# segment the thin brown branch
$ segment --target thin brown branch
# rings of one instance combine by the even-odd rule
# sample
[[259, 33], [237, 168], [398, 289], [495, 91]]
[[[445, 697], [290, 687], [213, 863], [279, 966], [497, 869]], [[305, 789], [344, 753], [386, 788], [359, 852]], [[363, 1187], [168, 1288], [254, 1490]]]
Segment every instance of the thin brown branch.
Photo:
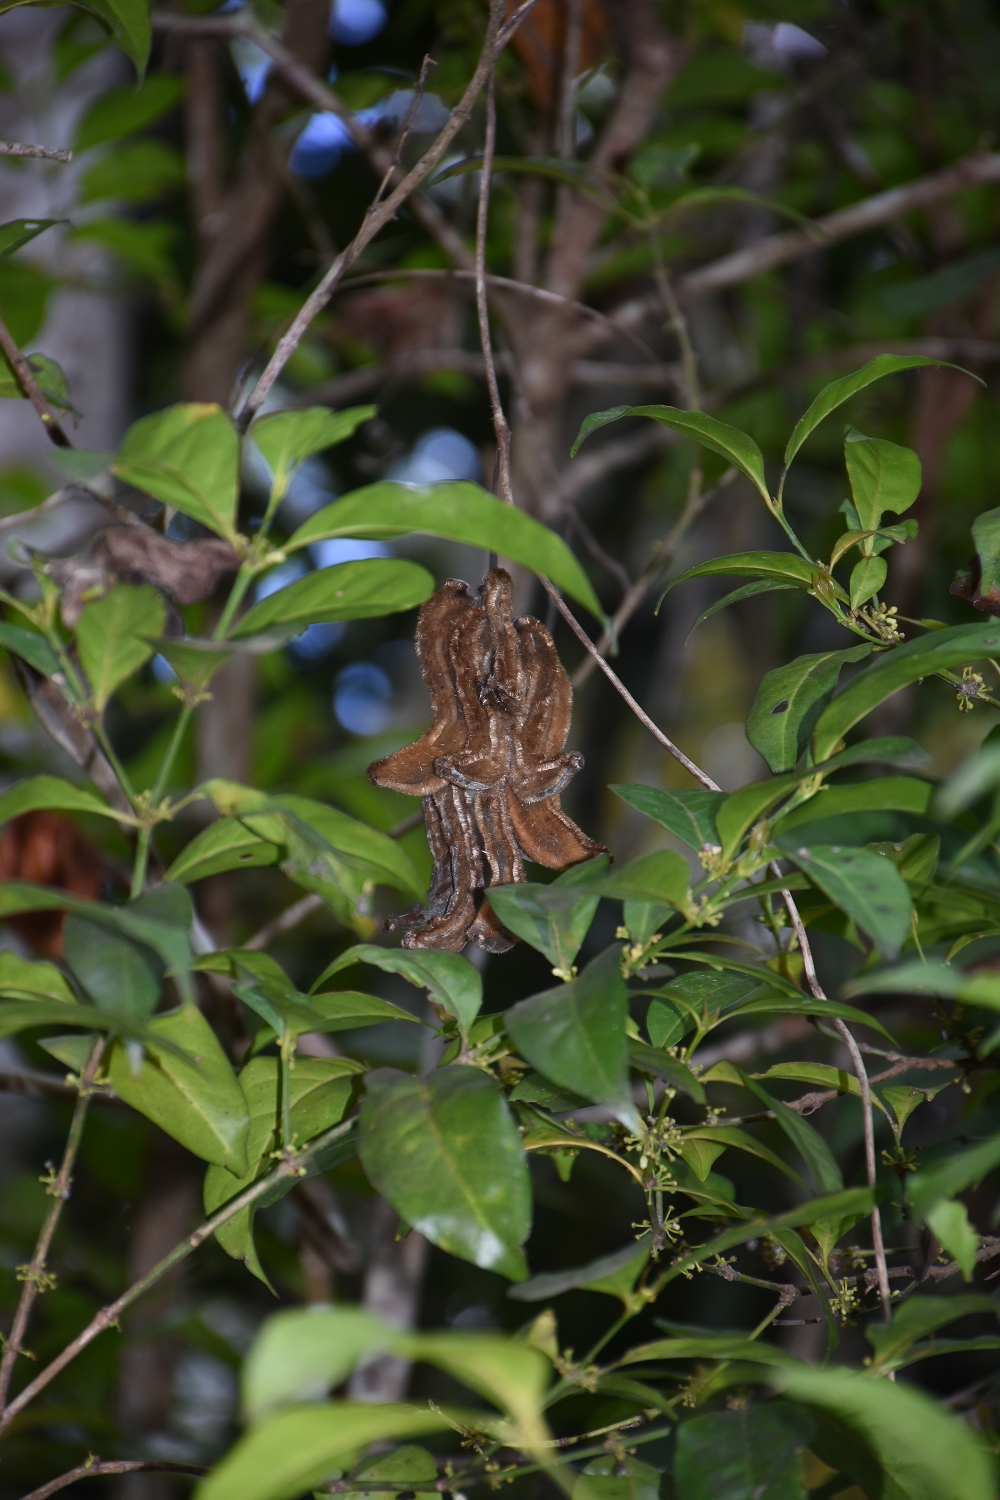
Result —
[[25, 395], [35, 408], [50, 440], [56, 446], [70, 449], [73, 445], [58, 420], [53, 415], [28, 363], [4, 322], [0, 318], [0, 347]]
[[48, 1271], [48, 1258], [52, 1242], [65, 1203], [71, 1192], [73, 1170], [81, 1141], [93, 1084], [106, 1042], [102, 1036], [94, 1043], [79, 1083], [78, 1095], [59, 1171], [46, 1184], [46, 1191], [53, 1201], [45, 1216], [30, 1262], [16, 1271], [22, 1287], [10, 1332], [5, 1340], [0, 1365], [0, 1417], [4, 1411], [17, 1357], [23, 1352], [23, 1340], [35, 1301], [39, 1294], [54, 1287], [55, 1279]]
[[204, 1466], [188, 1463], [160, 1460], [118, 1460], [104, 1461], [91, 1456], [84, 1464], [55, 1478], [24, 1496], [22, 1500], [47, 1500], [50, 1496], [82, 1479], [118, 1475], [142, 1471], [162, 1472], [200, 1477], [209, 1472]]
[[506, 25], [498, 28], [499, 12], [492, 11], [485, 41], [474, 74], [459, 103], [432, 145], [420, 160], [377, 207], [370, 208], [352, 242], [338, 256], [305, 302], [279, 342], [265, 368], [246, 400], [237, 418], [238, 425], [245, 430], [261, 407], [269, 391], [298, 345], [312, 321], [325, 306], [341, 278], [360, 253], [394, 217], [400, 207], [431, 173], [470, 116], [476, 101], [492, 70], [499, 52], [513, 34], [512, 25], [528, 13], [537, 0], [527, 0]]
[[[21, 1094], [31, 1098], [77, 1099], [79, 1092], [77, 1085], [58, 1075], [30, 1069], [6, 1068], [0, 1070], [0, 1090], [10, 1093]], [[99, 1087], [92, 1090], [92, 1098], [100, 1102], [115, 1104], [120, 1103], [111, 1092]]]
[[543, 576], [541, 581], [557, 609], [582, 644], [638, 719], [657, 740], [702, 786], [712, 791], [721, 791], [720, 787], [676, 746], [645, 712], [604, 658], [598, 654], [596, 647], [563, 600], [557, 589]]
[[514, 504], [510, 467], [510, 431], [501, 402], [491, 341], [486, 285], [486, 253], [489, 207], [496, 134], [495, 67], [488, 75], [485, 92], [486, 124], [477, 211], [476, 244], [476, 297], [477, 317], [496, 443], [495, 490], [505, 504]]
[[29, 158], [39, 158], [67, 164], [73, 160], [73, 151], [20, 142], [0, 141], [0, 157]]
[[352, 1118], [323, 1133], [298, 1152], [290, 1152], [283, 1156], [273, 1169], [231, 1200], [184, 1239], [114, 1301], [100, 1310], [85, 1327], [0, 1413], [0, 1431], [4, 1430], [29, 1403], [69, 1364], [103, 1332], [117, 1325], [123, 1313], [183, 1260], [196, 1250], [222, 1226], [274, 1188], [278, 1182], [288, 1177], [300, 1178], [312, 1160], [353, 1129], [356, 1121]]

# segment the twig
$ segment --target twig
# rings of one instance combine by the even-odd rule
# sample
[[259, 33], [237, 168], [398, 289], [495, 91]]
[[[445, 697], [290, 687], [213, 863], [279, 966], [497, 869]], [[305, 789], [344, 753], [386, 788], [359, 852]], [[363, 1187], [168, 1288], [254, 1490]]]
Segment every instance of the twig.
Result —
[[48, 1256], [64, 1205], [71, 1192], [73, 1169], [81, 1141], [93, 1083], [105, 1046], [105, 1040], [102, 1036], [94, 1044], [80, 1080], [78, 1094], [60, 1167], [54, 1178], [46, 1180], [46, 1192], [53, 1200], [46, 1214], [29, 1265], [17, 1269], [23, 1284], [10, 1332], [5, 1341], [0, 1366], [0, 1421], [3, 1415], [16, 1361], [23, 1348], [22, 1343], [34, 1303], [40, 1291], [49, 1289], [55, 1282], [47, 1270]]
[[22, 1500], [47, 1500], [52, 1495], [81, 1479], [117, 1475], [142, 1471], [163, 1472], [196, 1477], [204, 1476], [210, 1470], [198, 1464], [160, 1460], [120, 1460], [102, 1461], [91, 1456], [84, 1464], [55, 1478], [24, 1496]]
[[0, 157], [29, 158], [39, 158], [67, 164], [73, 160], [73, 151], [20, 142], [0, 141]]
[[604, 658], [566, 605], [558, 591], [546, 578], [542, 577], [541, 582], [561, 615], [635, 715], [664, 748], [679, 761], [702, 786], [711, 791], [721, 791], [720, 787], [676, 746], [645, 712]]
[[70, 449], [73, 445], [58, 421], [53, 415], [29, 365], [2, 319], [0, 319], [0, 346], [26, 396], [35, 408], [50, 440], [56, 446]]
[[176, 1265], [197, 1249], [219, 1228], [270, 1191], [280, 1181], [288, 1177], [298, 1178], [305, 1174], [311, 1161], [354, 1128], [356, 1120], [352, 1117], [322, 1134], [298, 1152], [285, 1154], [273, 1169], [235, 1197], [177, 1245], [146, 1274], [135, 1282], [113, 1302], [100, 1310], [77, 1336], [6, 1407], [0, 1416], [0, 1431], [7, 1427], [14, 1419], [53, 1379], [103, 1332], [117, 1325], [123, 1313]]
[[537, 0], [526, 0], [503, 27], [499, 24], [501, 15], [500, 0], [492, 8], [485, 42], [472, 79], [450, 117], [432, 145], [420, 160], [377, 207], [370, 207], [355, 237], [334, 261], [303, 305], [278, 343], [264, 370], [246, 399], [237, 417], [238, 426], [245, 431], [263, 404], [272, 386], [291, 357], [312, 321], [325, 306], [343, 275], [361, 252], [394, 217], [399, 208], [431, 173], [471, 114], [476, 101], [492, 70], [497, 56]]
[[[738, 477], [738, 470], [730, 467], [709, 491], [689, 494], [680, 517], [656, 549], [642, 576], [627, 590], [612, 620], [612, 631], [605, 630], [594, 649], [603, 657], [639, 607], [657, 577], [672, 560], [680, 541], [693, 523], [709, 503]], [[589, 656], [583, 660], [571, 679], [576, 690], [587, 681], [595, 668], [595, 656]]]
[[316, 894], [309, 894], [291, 905], [262, 927], [242, 946], [253, 951], [265, 950], [280, 937], [297, 926], [310, 915], [324, 906], [323, 898]]
[[[7, 1068], [0, 1070], [0, 1090], [33, 1098], [77, 1099], [79, 1093], [78, 1086], [55, 1074], [35, 1070]], [[110, 1090], [100, 1086], [92, 1089], [92, 1099], [121, 1107], [121, 1103]]]
[[438, 66], [429, 55], [425, 55], [411, 101], [403, 121], [396, 145], [373, 201], [373, 207], [379, 203], [392, 180], [401, 159], [403, 148], [413, 127], [426, 87], [426, 81], [432, 67]]
[[486, 126], [477, 211], [476, 246], [476, 302], [478, 323], [496, 442], [496, 493], [507, 504], [514, 504], [510, 470], [510, 432], [500, 398], [490, 334], [486, 284], [486, 247], [490, 194], [496, 134], [495, 68], [490, 71], [486, 84]]

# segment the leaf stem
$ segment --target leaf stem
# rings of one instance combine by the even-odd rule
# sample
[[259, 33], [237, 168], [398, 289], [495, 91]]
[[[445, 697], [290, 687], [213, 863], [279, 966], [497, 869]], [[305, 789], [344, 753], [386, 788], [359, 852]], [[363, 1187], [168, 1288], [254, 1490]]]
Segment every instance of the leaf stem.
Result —
[[61, 1164], [55, 1177], [46, 1184], [46, 1190], [53, 1200], [43, 1222], [31, 1260], [27, 1266], [18, 1269], [23, 1285], [11, 1328], [4, 1345], [0, 1368], [0, 1424], [2, 1422], [11, 1381], [18, 1356], [23, 1352], [23, 1340], [35, 1301], [41, 1290], [46, 1289], [48, 1256], [64, 1205], [71, 1192], [73, 1168], [80, 1145], [94, 1080], [105, 1046], [105, 1038], [99, 1037], [94, 1043], [79, 1083], [77, 1097]]
[[218, 641], [226, 639], [233, 618], [257, 570], [251, 561], [243, 561], [213, 634], [212, 640]]

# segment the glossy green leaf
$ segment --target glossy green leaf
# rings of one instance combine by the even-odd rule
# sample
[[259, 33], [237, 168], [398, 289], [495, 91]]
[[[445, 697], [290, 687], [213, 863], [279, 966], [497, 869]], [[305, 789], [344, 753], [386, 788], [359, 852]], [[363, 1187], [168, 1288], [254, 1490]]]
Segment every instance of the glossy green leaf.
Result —
[[77, 129], [73, 148], [79, 152], [145, 129], [178, 103], [184, 91], [184, 82], [182, 76], [163, 72], [151, 78], [139, 88], [127, 84], [102, 94], [86, 110]]
[[796, 843], [796, 835], [790, 834], [778, 840], [788, 857], [874, 942], [885, 960], [895, 960], [910, 929], [912, 905], [906, 884], [891, 861], [869, 850], [827, 845], [806, 846]]
[[507, 1296], [517, 1301], [532, 1302], [544, 1301], [576, 1288], [599, 1291], [618, 1298], [628, 1304], [633, 1287], [650, 1256], [648, 1243], [634, 1241], [616, 1251], [598, 1258], [584, 1265], [562, 1271], [543, 1273], [508, 1289]]
[[576, 1480], [572, 1492], [572, 1500], [659, 1500], [661, 1480], [660, 1471], [629, 1453], [621, 1461], [610, 1455], [591, 1460]]
[[611, 784], [610, 789], [626, 802], [640, 812], [661, 824], [688, 846], [699, 852], [704, 848], [717, 846], [719, 842], [718, 832], [715, 825], [715, 814], [725, 799], [725, 793], [697, 790], [666, 791], [638, 784]]
[[759, 989], [766, 976], [759, 970], [754, 975], [721, 972], [693, 972], [684, 974], [652, 990], [646, 990], [646, 994], [665, 997], [676, 1008], [693, 1020], [706, 1019], [713, 1012], [725, 1011]]
[[832, 587], [839, 598], [846, 600], [847, 595], [820, 563], [811, 563], [796, 554], [764, 551], [751, 551], [710, 559], [687, 570], [671, 582], [669, 590], [692, 578], [720, 576], [739, 576], [779, 582], [789, 587], [814, 592], [817, 582]]
[[975, 1269], [979, 1238], [970, 1221], [965, 1203], [953, 1200], [941, 1200], [925, 1211], [924, 1217], [929, 1228], [940, 1244], [943, 1250], [955, 1260], [966, 1282], [971, 1282]]
[[[50, 404], [57, 410], [71, 412], [77, 417], [81, 416], [70, 399], [67, 377], [59, 364], [44, 353], [34, 353], [26, 357], [26, 363], [34, 376], [36, 384]], [[0, 399], [27, 399], [24, 389], [6, 359], [0, 354]]]
[[677, 1500], [802, 1500], [802, 1454], [816, 1433], [816, 1423], [807, 1409], [780, 1400], [724, 1411], [710, 1412], [684, 1420], [678, 1431], [674, 1467]]
[[875, 357], [859, 370], [830, 383], [818, 394], [793, 430], [785, 450], [784, 461], [787, 470], [805, 440], [823, 419], [858, 392], [884, 376], [904, 370], [942, 363], [922, 356], [900, 356], [884, 354]]
[[234, 541], [238, 490], [239, 442], [233, 422], [220, 406], [211, 404], [183, 403], [141, 419], [128, 429], [111, 470], [118, 478], [182, 512], [228, 540]]
[[922, 816], [928, 815], [935, 788], [933, 783], [910, 777], [881, 777], [858, 782], [824, 786], [814, 798], [781, 819], [780, 830], [783, 839], [794, 828], [825, 818], [866, 811], [900, 811]]
[[236, 818], [221, 818], [197, 834], [186, 846], [167, 871], [167, 879], [187, 884], [232, 869], [273, 865], [281, 859], [281, 846], [259, 837]]
[[735, 604], [764, 593], [779, 591], [787, 591], [800, 585], [763, 577], [730, 592], [701, 612], [689, 629], [687, 639], [691, 637], [696, 629], [714, 615]]
[[61, 671], [61, 666], [52, 648], [44, 638], [37, 632], [0, 621], [0, 646], [19, 656], [37, 671], [50, 678]]
[[66, 1026], [77, 1027], [89, 1032], [103, 1031], [122, 1034], [140, 1041], [148, 1039], [146, 1027], [133, 1023], [122, 1012], [104, 1011], [87, 1004], [68, 1004], [63, 1001], [36, 999], [27, 1000], [9, 999], [0, 1000], [0, 1039], [39, 1027]]
[[646, 405], [631, 407], [618, 407], [590, 415], [584, 420], [571, 451], [573, 457], [591, 432], [625, 416], [642, 416], [649, 417], [683, 436], [691, 438], [702, 446], [721, 456], [741, 471], [754, 485], [770, 507], [771, 503], [765, 475], [763, 456], [756, 442], [744, 432], [702, 412], [690, 411], [664, 405]]
[[434, 590], [434, 579], [427, 570], [413, 562], [393, 559], [368, 559], [339, 564], [314, 571], [261, 599], [247, 611], [232, 631], [232, 637], [236, 639], [275, 629], [300, 632], [312, 623], [377, 617], [406, 611], [424, 602]]
[[0, 796], [0, 824], [27, 812], [41, 809], [64, 812], [88, 813], [112, 818], [120, 822], [134, 825], [136, 820], [132, 815], [113, 809], [97, 794], [58, 777], [43, 774], [23, 779]]
[[464, 1033], [468, 1032], [482, 1005], [482, 981], [480, 973], [469, 960], [458, 954], [428, 950], [403, 950], [383, 948], [372, 944], [361, 944], [349, 948], [324, 970], [314, 986], [314, 990], [334, 974], [355, 963], [368, 963], [386, 972], [400, 974], [411, 983], [428, 991], [432, 999], [455, 1017]]
[[751, 783], [726, 797], [716, 812], [716, 821], [724, 858], [732, 858], [742, 839], [767, 812], [812, 772], [804, 771], [780, 776], [758, 783]]
[[388, 1351], [392, 1347], [394, 1331], [380, 1319], [357, 1306], [342, 1305], [289, 1310], [268, 1317], [255, 1337], [244, 1364], [241, 1379], [241, 1407], [244, 1420], [257, 1423], [273, 1409], [316, 1397], [317, 1392], [335, 1390], [351, 1373], [363, 1355]]
[[668, 1053], [647, 1045], [639, 1039], [630, 1038], [628, 1042], [628, 1058], [632, 1067], [650, 1076], [665, 1079], [670, 1085], [687, 1093], [699, 1103], [705, 1103], [704, 1089], [692, 1070]]
[[589, 876], [585, 882], [567, 881], [561, 876], [548, 885], [526, 883], [490, 887], [490, 904], [505, 927], [545, 955], [559, 978], [571, 979], [573, 963], [590, 927], [600, 899], [601, 891], [592, 889], [594, 882], [599, 882], [609, 863], [607, 855], [565, 872], [571, 876], [585, 869]]
[[646, 1017], [646, 1026], [652, 1047], [662, 1050], [676, 1044], [694, 1024], [690, 1017], [668, 1001], [655, 998], [650, 1001]]
[[788, 1396], [809, 1406], [819, 1420], [819, 1434], [811, 1446], [825, 1462], [849, 1475], [869, 1495], [877, 1495], [882, 1500], [993, 1500], [996, 1478], [994, 1460], [972, 1428], [911, 1385], [876, 1379], [842, 1369], [795, 1366], [777, 1368], [773, 1380]]
[[583, 569], [561, 538], [519, 508], [505, 505], [470, 482], [452, 482], [417, 488], [386, 481], [360, 489], [320, 510], [295, 532], [285, 548], [291, 551], [319, 540], [334, 537], [391, 538], [419, 531], [493, 551], [543, 575], [602, 620], [601, 606]]
[[408, 1492], [417, 1484], [427, 1485], [438, 1478], [437, 1464], [431, 1454], [423, 1447], [413, 1444], [405, 1444], [387, 1453], [378, 1454], [362, 1463], [356, 1471], [355, 1477], [359, 1480], [367, 1480], [379, 1483], [379, 1490], [365, 1490], [363, 1485], [351, 1492], [352, 1500], [383, 1500], [387, 1493], [380, 1485], [393, 1481], [399, 1488], [394, 1493]]
[[881, 703], [909, 684], [943, 669], [951, 669], [995, 655], [1000, 648], [1000, 622], [976, 623], [944, 628], [915, 638], [880, 656], [856, 676], [848, 686], [822, 713], [813, 732], [813, 755], [817, 762], [825, 761], [852, 727]]
[[[29, 219], [17, 219], [0, 224], [0, 261], [7, 258], [47, 229], [65, 221], [58, 219], [50, 219], [28, 218]], [[11, 7], [7, 5], [0, 5], [0, 14]]]
[[879, 527], [886, 511], [901, 513], [913, 504], [920, 490], [922, 479], [921, 464], [916, 452], [885, 440], [867, 438], [851, 429], [844, 444], [845, 459], [855, 510], [863, 530], [869, 531]]
[[100, 1008], [121, 1013], [135, 1021], [145, 1021], [154, 1012], [161, 993], [165, 967], [153, 951], [109, 926], [74, 912], [67, 917], [64, 928], [64, 946], [67, 964], [94, 1004]]
[[405, 1221], [448, 1252], [518, 1281], [527, 1277], [522, 1247], [531, 1226], [531, 1197], [527, 1168], [517, 1127], [492, 1079], [478, 1070], [459, 1065], [441, 1069], [420, 1080], [387, 1068], [369, 1074], [361, 1118], [359, 1152], [369, 1179]]
[[915, 1343], [954, 1321], [970, 1315], [988, 1314], [993, 1317], [1000, 1316], [997, 1304], [987, 1295], [937, 1297], [926, 1295], [913, 1295], [896, 1307], [889, 1326], [872, 1322], [866, 1330], [866, 1337], [875, 1351], [874, 1366], [879, 1372], [898, 1367]]
[[533, 1067], [559, 1085], [606, 1107], [632, 1129], [638, 1119], [628, 1084], [628, 1040], [625, 1027], [628, 1010], [628, 995], [620, 964], [620, 949], [613, 945], [592, 961], [575, 981], [520, 1001], [506, 1013], [506, 1030], [518, 1051]]
[[278, 412], [258, 419], [251, 427], [249, 437], [267, 461], [273, 476], [273, 494], [284, 495], [295, 471], [306, 459], [348, 439], [358, 428], [376, 414], [378, 408], [370, 404], [335, 412], [326, 407], [316, 407]]
[[851, 610], [857, 610], [870, 601], [879, 591], [885, 583], [888, 569], [886, 560], [880, 556], [861, 558], [851, 572], [849, 588]]
[[[714, 1151], [713, 1162], [723, 1149], [733, 1148], [757, 1157], [797, 1182], [802, 1183], [802, 1178], [778, 1155], [747, 1132], [735, 1126], [716, 1125], [690, 1128], [684, 1130], [684, 1144], [707, 1146]], [[703, 1076], [710, 1081], [710, 1073]]]
[[222, 649], [219, 643], [213, 642], [205, 644], [165, 637], [155, 641], [155, 648], [174, 669], [181, 681], [200, 693], [206, 688], [211, 680], [232, 656], [232, 652]]
[[[279, 1145], [281, 1108], [278, 1059], [253, 1058], [240, 1072], [238, 1083], [248, 1117], [245, 1170], [239, 1175], [218, 1164], [208, 1167], [202, 1194], [206, 1213], [211, 1215], [252, 1184], [274, 1164], [270, 1153]], [[355, 1077], [364, 1068], [347, 1058], [315, 1058], [297, 1055], [290, 1073], [291, 1126], [299, 1147], [339, 1122], [350, 1103]], [[257, 1203], [241, 1210], [216, 1230], [215, 1237], [228, 1255], [243, 1262], [264, 1284], [270, 1284], [258, 1258], [253, 1237], [253, 1219], [257, 1209], [277, 1200], [294, 1187], [294, 1178], [280, 1181]], [[355, 1154], [356, 1144], [351, 1138], [344, 1138], [340, 1160], [347, 1160]]]
[[120, 583], [104, 597], [89, 605], [82, 612], [76, 627], [76, 640], [81, 662], [89, 682], [96, 710], [102, 713], [113, 692], [153, 656], [154, 647], [147, 638], [162, 635], [166, 613], [162, 598], [149, 584], [138, 587]]
[[30, 961], [21, 957], [11, 949], [2, 949], [0, 953], [0, 994], [6, 998], [52, 1000], [69, 1004], [77, 1004], [77, 998], [64, 975], [54, 964], [46, 961]]
[[286, 1408], [269, 1416], [243, 1436], [195, 1491], [199, 1500], [290, 1500], [351, 1465], [371, 1443], [421, 1436], [451, 1426], [441, 1409], [400, 1405], [338, 1402]]
[[908, 1175], [906, 1187], [907, 1198], [917, 1216], [926, 1217], [936, 1204], [961, 1192], [977, 1183], [1000, 1165], [1000, 1134], [961, 1149], [920, 1168], [917, 1172]]
[[151, 1018], [148, 1030], [173, 1042], [185, 1055], [148, 1045], [144, 1060], [135, 1072], [124, 1044], [115, 1042], [108, 1060], [108, 1076], [117, 1095], [197, 1156], [239, 1174], [246, 1172], [249, 1119], [246, 1102], [231, 1066], [207, 1021], [196, 1006], [190, 1005], [166, 1015]]
[[816, 721], [835, 689], [843, 665], [861, 660], [871, 652], [871, 645], [862, 644], [845, 650], [823, 652], [803, 656], [766, 674], [759, 687], [747, 723], [747, 736], [750, 742], [766, 760], [773, 773], [791, 771], [805, 747]]
[[672, 851], [661, 850], [634, 860], [619, 870], [606, 877], [601, 883], [601, 894], [618, 899], [668, 905], [683, 912], [691, 905], [691, 874], [686, 858]]
[[774, 1114], [776, 1122], [798, 1151], [807, 1166], [816, 1186], [821, 1193], [834, 1194], [843, 1190], [843, 1179], [836, 1161], [825, 1140], [808, 1120], [766, 1090], [754, 1079], [742, 1073], [743, 1084]]

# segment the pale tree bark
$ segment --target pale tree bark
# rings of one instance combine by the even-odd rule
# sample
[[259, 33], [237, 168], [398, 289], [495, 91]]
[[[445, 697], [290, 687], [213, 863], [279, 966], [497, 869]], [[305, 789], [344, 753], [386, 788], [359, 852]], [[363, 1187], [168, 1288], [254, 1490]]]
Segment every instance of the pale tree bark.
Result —
[[[400, 1221], [395, 1211], [380, 1197], [372, 1205], [369, 1249], [364, 1283], [363, 1304], [366, 1310], [398, 1330], [410, 1330], [418, 1321], [420, 1295], [428, 1248], [426, 1240], [416, 1231], [410, 1231], [403, 1240], [395, 1239]], [[410, 1362], [393, 1355], [383, 1355], [357, 1369], [350, 1381], [349, 1394], [354, 1399], [373, 1402], [398, 1401], [405, 1396], [410, 1374]]]

